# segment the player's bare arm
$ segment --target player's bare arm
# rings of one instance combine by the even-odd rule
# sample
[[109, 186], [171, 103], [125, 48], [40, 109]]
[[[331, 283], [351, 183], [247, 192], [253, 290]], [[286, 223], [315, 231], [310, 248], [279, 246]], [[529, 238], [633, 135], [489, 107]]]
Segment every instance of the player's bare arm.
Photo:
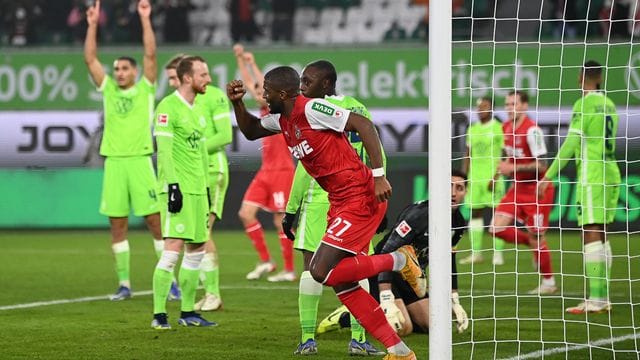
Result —
[[97, 56], [97, 31], [100, 14], [100, 0], [97, 0], [93, 6], [88, 7], [86, 12], [87, 24], [88, 24], [84, 47], [84, 59], [92, 79], [97, 86], [101, 85], [104, 79], [105, 75], [102, 65]]
[[241, 80], [233, 80], [227, 84], [227, 95], [232, 104], [238, 125], [239, 128], [248, 140], [255, 140], [267, 136], [275, 135], [275, 133], [264, 128], [261, 124], [259, 118], [248, 112], [242, 99], [246, 92], [246, 91]]
[[142, 27], [143, 37], [142, 35], [144, 49], [143, 62], [144, 77], [152, 83], [155, 83], [157, 79], [157, 68], [156, 45], [155, 35], [153, 29], [150, 18], [151, 12], [151, 5], [149, 0], [140, 0], [137, 8]]
[[[351, 112], [347, 120], [344, 131], [354, 131], [358, 132], [362, 140], [364, 148], [369, 156], [372, 168], [377, 169], [383, 168], [383, 162], [382, 153], [379, 136], [374, 126], [372, 121], [358, 114]], [[379, 201], [384, 201], [390, 198], [392, 193], [392, 189], [383, 172], [382, 176], [375, 176], [378, 174], [374, 174], [375, 190], [375, 194]]]

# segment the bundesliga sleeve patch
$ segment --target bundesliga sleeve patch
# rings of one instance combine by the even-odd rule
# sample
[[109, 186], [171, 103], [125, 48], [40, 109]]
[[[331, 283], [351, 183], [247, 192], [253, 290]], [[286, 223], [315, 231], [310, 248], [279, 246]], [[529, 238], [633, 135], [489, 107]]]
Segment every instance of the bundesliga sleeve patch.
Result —
[[395, 228], [395, 232], [397, 233], [403, 238], [412, 230], [411, 226], [404, 220]]
[[168, 114], [158, 114], [157, 123], [160, 126], [167, 126], [168, 124]]

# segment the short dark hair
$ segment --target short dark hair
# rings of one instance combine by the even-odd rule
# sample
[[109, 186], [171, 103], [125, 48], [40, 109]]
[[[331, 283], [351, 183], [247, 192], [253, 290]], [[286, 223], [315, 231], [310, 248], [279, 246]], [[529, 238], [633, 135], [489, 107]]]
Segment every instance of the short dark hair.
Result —
[[203, 57], [197, 56], [186, 56], [180, 60], [177, 65], [176, 70], [178, 78], [182, 82], [184, 74], [192, 74], [193, 70], [193, 63], [198, 61], [201, 62], [206, 63]]
[[466, 182], [468, 179], [467, 174], [461, 170], [459, 169], [452, 169], [451, 174], [451, 176], [459, 177], [465, 180]]
[[125, 60], [123, 61], [128, 61], [132, 67], [137, 67], [137, 63], [135, 59], [131, 57], [127, 56], [121, 56], [117, 58], [116, 61], [120, 61]]
[[318, 60], [308, 64], [306, 67], [310, 67], [315, 68], [321, 70], [326, 78], [330, 81], [332, 85], [335, 85], [337, 80], [337, 74], [336, 70], [334, 66], [330, 61], [326, 60]]
[[517, 95], [522, 103], [528, 103], [529, 99], [529, 98], [528, 94], [524, 91], [520, 90], [511, 90], [508, 94], [508, 96]]
[[290, 94], [298, 94], [300, 85], [300, 76], [296, 70], [289, 66], [279, 66], [267, 72], [264, 77], [265, 82], [267, 81], [274, 85], [275, 89], [279, 91], [283, 90]]
[[586, 78], [592, 80], [598, 80], [601, 78], [602, 72], [602, 65], [596, 61], [592, 60], [589, 60], [584, 63], [582, 71], [583, 73], [584, 78]]
[[189, 56], [181, 53], [176, 55], [171, 59], [169, 61], [166, 65], [165, 68], [166, 70], [173, 69], [177, 69], [177, 67], [180, 61]]
[[478, 102], [487, 102], [491, 105], [492, 109], [494, 107], [494, 103], [493, 99], [487, 96], [482, 96], [477, 99]]

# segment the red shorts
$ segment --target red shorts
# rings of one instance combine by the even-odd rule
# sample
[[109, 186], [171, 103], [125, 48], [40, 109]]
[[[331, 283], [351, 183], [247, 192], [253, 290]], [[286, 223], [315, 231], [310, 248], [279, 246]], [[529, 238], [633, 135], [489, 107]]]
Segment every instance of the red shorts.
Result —
[[259, 207], [265, 210], [273, 213], [284, 212], [285, 210], [293, 179], [294, 170], [261, 171], [257, 173], [244, 194], [243, 203], [248, 203]]
[[502, 215], [517, 219], [520, 222], [524, 223], [528, 230], [534, 233], [544, 232], [548, 228], [549, 222], [549, 216], [553, 208], [555, 190], [552, 184], [548, 186], [542, 199], [538, 199], [537, 194], [537, 182], [529, 183], [515, 183], [508, 191], [502, 199], [495, 211], [496, 215]]
[[369, 250], [370, 242], [374, 235], [387, 210], [387, 202], [379, 202], [373, 197], [361, 198], [363, 199], [349, 200], [348, 205], [336, 207], [331, 206], [327, 215], [328, 219], [326, 232], [322, 240], [323, 243], [350, 253], [367, 255]]

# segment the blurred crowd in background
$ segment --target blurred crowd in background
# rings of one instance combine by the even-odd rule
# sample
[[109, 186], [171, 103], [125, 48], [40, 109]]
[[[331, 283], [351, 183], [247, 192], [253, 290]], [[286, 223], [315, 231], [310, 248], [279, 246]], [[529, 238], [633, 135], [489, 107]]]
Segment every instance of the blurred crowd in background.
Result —
[[[291, 44], [338, 44], [394, 42], [426, 42], [428, 38], [428, 0], [154, 0], [153, 20], [159, 43], [186, 43], [200, 45], [228, 45], [235, 42], [266, 44], [278, 43]], [[453, 33], [456, 40], [519, 40], [526, 39], [580, 41], [597, 38], [626, 39], [640, 32], [634, 25], [640, 20], [638, 0], [531, 0], [523, 1], [473, 0], [452, 0], [454, 18]], [[86, 29], [85, 10], [95, 0], [0, 0], [0, 46], [59, 45], [79, 45], [83, 43]], [[101, 0], [100, 42], [115, 44], [139, 43], [140, 25], [136, 9], [137, 0]]]

